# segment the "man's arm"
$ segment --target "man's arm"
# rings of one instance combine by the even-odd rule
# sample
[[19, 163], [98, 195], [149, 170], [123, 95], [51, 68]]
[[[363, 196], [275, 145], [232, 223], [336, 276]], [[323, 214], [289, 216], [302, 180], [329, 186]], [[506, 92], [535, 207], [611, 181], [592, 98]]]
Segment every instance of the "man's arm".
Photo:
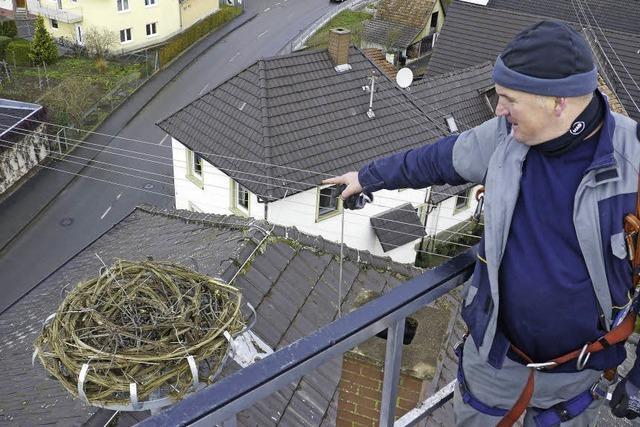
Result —
[[456, 171], [453, 165], [453, 147], [459, 136], [455, 135], [441, 139], [435, 143], [389, 156], [372, 162], [364, 166], [358, 173], [358, 179], [364, 191], [369, 192], [374, 192], [384, 188], [390, 190], [402, 188], [422, 188], [430, 185], [447, 183], [455, 185], [467, 182]]
[[372, 162], [366, 165], [358, 172], [349, 172], [341, 176], [325, 180], [324, 184], [343, 184], [347, 186], [341, 195], [345, 199], [362, 191], [370, 193], [381, 189], [420, 188], [436, 184], [448, 184], [457, 185], [468, 182], [482, 183], [491, 156], [500, 138], [500, 132], [507, 134], [504, 119], [495, 118], [461, 134], [443, 138], [432, 144], [392, 155]]

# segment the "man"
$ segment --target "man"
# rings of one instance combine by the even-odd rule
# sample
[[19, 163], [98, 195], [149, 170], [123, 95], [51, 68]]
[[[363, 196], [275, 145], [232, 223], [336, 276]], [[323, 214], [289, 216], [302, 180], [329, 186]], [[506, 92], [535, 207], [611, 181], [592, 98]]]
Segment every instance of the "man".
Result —
[[[612, 339], [623, 316], [630, 332], [634, 314], [627, 315], [633, 289], [630, 263], [627, 255], [623, 225], [625, 215], [636, 211], [640, 149], [635, 121], [611, 112], [605, 98], [597, 90], [597, 71], [587, 42], [576, 32], [563, 23], [545, 21], [526, 29], [513, 39], [496, 61], [493, 75], [499, 100], [496, 110], [497, 117], [459, 135], [448, 136], [431, 145], [372, 162], [358, 171], [324, 181], [331, 184], [346, 184], [342, 198], [383, 189], [419, 188], [434, 184], [484, 183], [485, 187], [485, 234], [479, 246], [476, 266], [461, 311], [470, 333], [460, 352], [459, 384], [454, 397], [456, 424], [469, 426], [510, 425], [526, 410], [524, 425], [592, 425], [613, 379], [613, 370], [625, 359], [624, 338]], [[640, 413], [640, 369], [638, 364], [616, 388], [610, 405], [615, 416], [634, 418]], [[557, 359], [573, 352], [568, 362]]]

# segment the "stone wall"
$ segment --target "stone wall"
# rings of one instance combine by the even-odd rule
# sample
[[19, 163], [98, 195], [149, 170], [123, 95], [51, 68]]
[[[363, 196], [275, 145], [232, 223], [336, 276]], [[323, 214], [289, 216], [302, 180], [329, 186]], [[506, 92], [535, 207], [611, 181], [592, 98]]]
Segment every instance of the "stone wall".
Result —
[[18, 137], [16, 134], [12, 135], [5, 135], [1, 137], [2, 142], [0, 145], [0, 195], [3, 193], [33, 168], [47, 157], [49, 153], [48, 141], [44, 132], [44, 125], [40, 125], [25, 136]]

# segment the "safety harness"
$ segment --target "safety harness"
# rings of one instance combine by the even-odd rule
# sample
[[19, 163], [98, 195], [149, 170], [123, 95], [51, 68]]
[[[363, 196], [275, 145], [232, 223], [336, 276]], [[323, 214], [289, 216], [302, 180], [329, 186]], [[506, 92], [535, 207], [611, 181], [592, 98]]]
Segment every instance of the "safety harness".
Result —
[[[627, 214], [624, 219], [624, 230], [632, 272], [633, 293], [627, 305], [615, 317], [611, 330], [595, 341], [587, 343], [582, 347], [563, 355], [542, 363], [536, 362], [511, 343], [511, 350], [522, 359], [530, 370], [526, 384], [511, 410], [487, 406], [471, 394], [466, 384], [462, 367], [462, 345], [457, 345], [456, 352], [459, 358], [458, 381], [464, 401], [478, 411], [489, 415], [502, 417], [497, 427], [511, 427], [521, 416], [529, 406], [535, 387], [534, 370], [546, 371], [575, 360], [578, 371], [584, 369], [591, 355], [626, 340], [633, 333], [640, 297], [640, 174], [635, 214]], [[558, 425], [579, 415], [595, 400], [606, 398], [608, 386], [617, 380], [616, 367], [604, 371], [599, 380], [589, 389], [571, 399], [547, 409], [540, 409], [540, 413], [534, 417], [537, 427], [548, 427]]]

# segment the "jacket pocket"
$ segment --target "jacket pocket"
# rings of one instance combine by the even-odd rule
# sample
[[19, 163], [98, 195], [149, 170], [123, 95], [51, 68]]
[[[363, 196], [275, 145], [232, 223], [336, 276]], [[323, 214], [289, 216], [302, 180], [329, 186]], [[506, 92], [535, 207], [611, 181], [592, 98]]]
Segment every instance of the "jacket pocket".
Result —
[[612, 252], [617, 258], [622, 259], [627, 259], [627, 247], [624, 234], [624, 231], [622, 232], [611, 235], [610, 242], [611, 240], [611, 246]]

